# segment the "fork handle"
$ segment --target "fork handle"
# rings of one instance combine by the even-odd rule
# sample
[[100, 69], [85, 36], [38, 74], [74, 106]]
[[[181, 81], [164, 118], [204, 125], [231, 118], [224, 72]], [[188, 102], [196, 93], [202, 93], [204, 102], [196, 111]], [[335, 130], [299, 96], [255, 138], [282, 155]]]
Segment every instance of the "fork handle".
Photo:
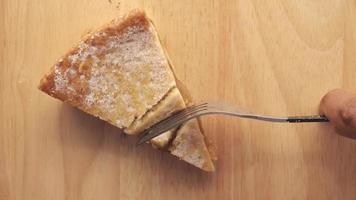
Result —
[[296, 123], [313, 122], [329, 122], [329, 121], [325, 116], [315, 115], [313, 116], [298, 116], [288, 117], [286, 121], [290, 123]]

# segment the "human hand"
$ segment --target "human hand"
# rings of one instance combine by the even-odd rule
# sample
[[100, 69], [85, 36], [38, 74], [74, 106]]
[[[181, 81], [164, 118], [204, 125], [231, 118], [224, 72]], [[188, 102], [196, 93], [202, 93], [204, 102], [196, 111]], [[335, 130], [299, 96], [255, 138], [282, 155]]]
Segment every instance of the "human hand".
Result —
[[334, 89], [326, 94], [322, 99], [320, 103], [319, 110], [321, 115], [325, 115], [329, 119], [331, 124], [334, 126], [336, 131], [341, 135], [351, 138], [356, 139], [356, 94], [340, 89]]

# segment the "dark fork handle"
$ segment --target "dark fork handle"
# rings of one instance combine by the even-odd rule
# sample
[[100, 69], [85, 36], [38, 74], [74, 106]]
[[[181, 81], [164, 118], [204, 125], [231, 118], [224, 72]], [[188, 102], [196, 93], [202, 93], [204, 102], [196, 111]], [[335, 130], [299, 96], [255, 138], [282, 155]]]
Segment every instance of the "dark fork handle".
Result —
[[312, 122], [329, 122], [329, 120], [324, 116], [315, 115], [313, 116], [298, 116], [288, 117], [286, 121], [290, 123], [295, 123]]

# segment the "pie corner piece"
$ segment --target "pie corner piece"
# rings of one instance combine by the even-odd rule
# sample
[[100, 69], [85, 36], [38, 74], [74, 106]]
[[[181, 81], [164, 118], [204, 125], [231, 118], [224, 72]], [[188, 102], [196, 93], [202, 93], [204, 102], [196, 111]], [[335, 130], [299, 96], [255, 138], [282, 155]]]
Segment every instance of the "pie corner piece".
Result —
[[[166, 117], [177, 111], [184, 109], [187, 101], [182, 95], [166, 54], [159, 40], [157, 32], [143, 10], [133, 10], [125, 16], [111, 22], [86, 36], [76, 45], [57, 61], [50, 71], [40, 80], [39, 89], [51, 96], [67, 103], [116, 126], [128, 134], [137, 134]], [[206, 171], [214, 171], [214, 166], [212, 160], [214, 156], [209, 150], [197, 120], [193, 120], [181, 126], [177, 131], [173, 130], [151, 141], [155, 147], [168, 149], [170, 153], [187, 162]]]
[[177, 131], [175, 139], [172, 142], [172, 144], [169, 149], [170, 153], [187, 162], [193, 165], [206, 171], [214, 171], [215, 169], [213, 162], [215, 158], [213, 151], [212, 153], [212, 148], [207, 145], [203, 134], [199, 124], [198, 120], [194, 119], [189, 121], [180, 127]]

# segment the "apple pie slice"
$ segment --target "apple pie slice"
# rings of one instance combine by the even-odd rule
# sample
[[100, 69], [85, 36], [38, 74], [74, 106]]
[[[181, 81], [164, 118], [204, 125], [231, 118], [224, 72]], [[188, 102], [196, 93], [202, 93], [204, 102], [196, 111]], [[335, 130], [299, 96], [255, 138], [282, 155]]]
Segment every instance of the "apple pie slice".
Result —
[[[96, 31], [87, 35], [72, 49], [62, 57], [58, 61], [52, 68], [50, 72], [41, 79], [39, 89], [50, 95], [101, 119], [121, 129], [128, 134], [137, 134], [175, 112], [184, 109], [189, 99], [183, 98], [167, 56], [160, 43], [156, 30], [144, 12], [140, 10], [134, 10], [124, 17], [113, 21]], [[207, 146], [198, 121], [193, 120], [177, 129], [169, 131], [151, 140], [153, 146], [167, 150], [172, 154], [193, 165], [207, 171], [213, 171], [212, 155]]]

